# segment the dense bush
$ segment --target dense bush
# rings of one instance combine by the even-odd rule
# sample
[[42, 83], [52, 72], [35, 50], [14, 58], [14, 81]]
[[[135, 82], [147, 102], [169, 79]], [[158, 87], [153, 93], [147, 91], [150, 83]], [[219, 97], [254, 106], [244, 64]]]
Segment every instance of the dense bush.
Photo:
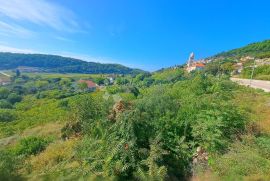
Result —
[[222, 80], [218, 81], [216, 78], [199, 75], [192, 79], [179, 82], [175, 84], [153, 86], [144, 91], [140, 97], [133, 102], [132, 106], [124, 107], [117, 115], [112, 123], [106, 122], [106, 117], [98, 116], [94, 110], [99, 109], [95, 101], [81, 100], [77, 103], [79, 107], [88, 107], [76, 112], [75, 117], [79, 120], [84, 120], [83, 123], [91, 126], [85, 134], [87, 135], [77, 150], [77, 155], [79, 160], [84, 160], [88, 165], [89, 171], [95, 173], [102, 173], [103, 178], [112, 177], [116, 177], [120, 179], [141, 178], [149, 179], [160, 178], [165, 178], [169, 179], [173, 178], [184, 179], [188, 177], [191, 172], [191, 166], [192, 154], [197, 147], [201, 146], [210, 153], [224, 152], [228, 149], [230, 141], [236, 138], [239, 134], [245, 130], [246, 119], [241, 109], [234, 105], [231, 101], [231, 97], [232, 91], [237, 89], [236, 85], [227, 80]]
[[6, 88], [2, 87], [0, 87], [0, 99], [6, 99], [10, 93], [10, 90]]
[[11, 109], [13, 107], [11, 103], [5, 100], [0, 100], [0, 109]]
[[51, 141], [50, 139], [46, 138], [31, 136], [32, 137], [23, 138], [19, 143], [13, 150], [15, 154], [20, 155], [34, 155], [39, 153], [44, 150]]
[[9, 94], [9, 96], [7, 98], [8, 101], [12, 104], [14, 104], [21, 101], [22, 99], [22, 97], [21, 96], [16, 94], [17, 93], [13, 93]]
[[17, 170], [20, 168], [21, 163], [19, 159], [13, 155], [5, 151], [0, 150], [0, 180], [7, 181], [20, 181], [25, 180], [19, 174]]
[[13, 111], [5, 109], [0, 109], [0, 122], [10, 122], [14, 120], [15, 120], [15, 116]]
[[[248, 175], [258, 173], [264, 178], [269, 168], [269, 137], [256, 130], [256, 137], [249, 139], [243, 138], [245, 133], [252, 134], [254, 121], [259, 119], [256, 114], [267, 113], [268, 108], [261, 109], [263, 103], [257, 104], [263, 98], [260, 94], [237, 85], [224, 76], [214, 77], [211, 73], [197, 72], [187, 75], [183, 70], [175, 69], [166, 69], [152, 74], [140, 74], [136, 76], [119, 76], [119, 82], [97, 91], [89, 93], [81, 93], [73, 91], [71, 82], [63, 79], [41, 77], [29, 78], [27, 85], [11, 86], [6, 98], [15, 93], [23, 97], [22, 101], [13, 105], [13, 109], [0, 109], [0, 118], [17, 115], [10, 120], [17, 120], [9, 123], [0, 123], [0, 136], [5, 138], [0, 140], [0, 144], [16, 158], [22, 158], [25, 165], [19, 168], [13, 166], [10, 170], [18, 170], [28, 178], [32, 177], [37, 180], [75, 180], [80, 178], [86, 180], [189, 180], [192, 175], [196, 173], [196, 166], [193, 161], [198, 149], [203, 151], [207, 156], [204, 161], [203, 169], [210, 170], [222, 178], [236, 177], [240, 180]], [[38, 94], [33, 95], [28, 88], [37, 87]], [[223, 64], [222, 70], [226, 75], [226, 68], [230, 68], [231, 64]], [[55, 140], [42, 135], [54, 135]], [[254, 105], [258, 105], [260, 109], [254, 111]], [[22, 135], [26, 138], [20, 139], [18, 135]], [[246, 166], [241, 165], [241, 160]], [[248, 94], [249, 98], [244, 97]]]

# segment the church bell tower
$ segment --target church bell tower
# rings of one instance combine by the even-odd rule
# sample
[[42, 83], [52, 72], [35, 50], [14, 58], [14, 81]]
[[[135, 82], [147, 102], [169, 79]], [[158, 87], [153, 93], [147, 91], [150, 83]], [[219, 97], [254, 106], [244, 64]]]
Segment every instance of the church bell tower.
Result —
[[189, 59], [187, 63], [188, 68], [189, 67], [193, 65], [192, 64], [194, 63], [195, 56], [193, 52], [192, 52], [189, 57]]

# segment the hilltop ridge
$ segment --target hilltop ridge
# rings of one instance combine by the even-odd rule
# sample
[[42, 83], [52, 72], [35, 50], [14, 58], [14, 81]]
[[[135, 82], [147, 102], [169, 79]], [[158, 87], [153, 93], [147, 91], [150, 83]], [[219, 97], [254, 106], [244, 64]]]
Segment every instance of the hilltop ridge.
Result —
[[245, 56], [250, 56], [258, 58], [266, 58], [270, 57], [270, 40], [264, 40], [264, 41], [252, 43], [247, 45], [240, 48], [236, 48], [231, 50], [219, 53], [209, 58], [239, 58]]
[[105, 64], [92, 62], [88, 62], [78, 59], [67, 57], [60, 56], [56, 55], [34, 54], [10, 53], [4, 52], [0, 52], [0, 70], [15, 69], [19, 67], [29, 67], [34, 69], [34, 71], [46, 72], [59, 73], [80, 73], [103, 74], [109, 74], [113, 73], [118, 74], [135, 74], [143, 72], [143, 70], [130, 68], [119, 64]]

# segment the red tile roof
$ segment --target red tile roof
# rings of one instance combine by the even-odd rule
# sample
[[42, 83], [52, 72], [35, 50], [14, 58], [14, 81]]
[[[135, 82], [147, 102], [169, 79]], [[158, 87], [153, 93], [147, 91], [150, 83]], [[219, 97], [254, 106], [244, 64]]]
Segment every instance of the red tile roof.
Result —
[[199, 67], [204, 67], [205, 65], [201, 63], [196, 63], [196, 65], [194, 66]]
[[93, 88], [97, 87], [97, 84], [90, 80], [79, 80], [79, 83], [86, 83], [88, 87], [89, 88]]

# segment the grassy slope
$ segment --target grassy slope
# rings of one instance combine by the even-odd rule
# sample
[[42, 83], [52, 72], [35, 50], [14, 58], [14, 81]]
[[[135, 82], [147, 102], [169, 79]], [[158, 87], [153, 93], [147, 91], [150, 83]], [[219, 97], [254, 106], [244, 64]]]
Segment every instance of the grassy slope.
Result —
[[230, 147], [227, 153], [223, 155], [218, 155], [210, 161], [210, 168], [197, 176], [192, 178], [193, 181], [206, 181], [213, 180], [211, 181], [222, 180], [226, 181], [243, 180], [269, 180], [270, 178], [268, 174], [270, 170], [270, 155], [265, 153], [270, 152], [270, 146], [268, 147], [263, 144], [267, 145], [267, 141], [270, 142], [270, 95], [262, 92], [258, 92], [252, 89], [244, 89], [236, 95], [234, 99], [236, 104], [241, 105], [242, 109], [248, 110], [250, 119], [251, 121], [249, 125], [247, 125], [248, 131], [245, 135], [240, 135], [239, 140], [235, 140]]
[[10, 77], [7, 76], [0, 73], [0, 83], [1, 81], [5, 82], [10, 81]]

